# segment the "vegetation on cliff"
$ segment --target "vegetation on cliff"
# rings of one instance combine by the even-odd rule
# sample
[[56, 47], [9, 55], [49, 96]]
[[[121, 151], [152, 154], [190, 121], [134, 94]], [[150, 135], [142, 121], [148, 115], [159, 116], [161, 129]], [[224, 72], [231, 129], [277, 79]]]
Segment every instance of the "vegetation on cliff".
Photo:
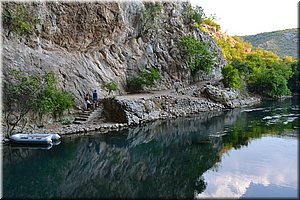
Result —
[[160, 75], [158, 71], [158, 70], [153, 67], [150, 69], [144, 69], [139, 72], [128, 77], [127, 82], [127, 88], [129, 92], [139, 92], [143, 90], [145, 86], [146, 87], [152, 86], [154, 85], [156, 81], [160, 79]]
[[225, 86], [230, 87], [243, 89], [243, 91], [247, 91], [261, 95], [265, 97], [277, 98], [283, 96], [292, 94], [290, 92], [299, 93], [299, 82], [296, 77], [299, 71], [298, 61], [293, 59], [290, 55], [282, 58], [273, 52], [259, 48], [253, 48], [250, 42], [244, 42], [239, 36], [230, 37], [230, 36], [218, 33], [211, 33], [213, 37], [222, 50], [222, 53], [229, 62], [230, 63], [221, 70], [224, 77], [223, 82]]
[[200, 70], [202, 70], [209, 73], [212, 70], [214, 62], [215, 54], [209, 50], [209, 48], [208, 44], [198, 39], [191, 35], [187, 35], [182, 37], [181, 36], [180, 43], [181, 47], [184, 54], [184, 58], [192, 73], [194, 73]]
[[3, 25], [9, 30], [8, 35], [12, 32], [13, 32], [20, 36], [27, 34], [34, 30], [36, 25], [40, 23], [40, 19], [36, 16], [31, 15], [26, 9], [24, 5], [25, 4], [11, 4], [9, 8], [11, 9], [7, 9], [7, 7], [4, 7], [3, 12]]

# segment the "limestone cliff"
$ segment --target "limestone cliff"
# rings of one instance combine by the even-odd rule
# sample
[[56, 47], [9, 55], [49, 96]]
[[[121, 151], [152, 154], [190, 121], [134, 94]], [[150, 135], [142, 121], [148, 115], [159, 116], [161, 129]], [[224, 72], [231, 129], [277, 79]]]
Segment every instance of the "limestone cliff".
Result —
[[[12, 31], [9, 24], [3, 23], [2, 39], [3, 73], [5, 78], [9, 69], [16, 69], [26, 73], [38, 73], [42, 74], [48, 71], [55, 71], [60, 87], [71, 92], [75, 95], [77, 104], [83, 103], [83, 97], [85, 93], [97, 89], [100, 96], [107, 95], [101, 86], [108, 81], [113, 80], [119, 84], [118, 95], [126, 90], [126, 77], [144, 67], [157, 67], [162, 77], [153, 89], [158, 90], [172, 88], [174, 78], [179, 78], [185, 86], [192, 82], [203, 79], [220, 79], [221, 75], [220, 70], [226, 63], [219, 48], [209, 34], [205, 33], [198, 29], [193, 28], [191, 21], [186, 18], [185, 12], [188, 2], [159, 2], [162, 8], [158, 14], [156, 26], [149, 26], [145, 31], [145, 19], [141, 16], [146, 5], [151, 6], [150, 2], [137, 1], [127, 2], [68, 2], [52, 1], [50, 2], [28, 2], [24, 4], [26, 14], [37, 17], [39, 21], [28, 35], [19, 36]], [[208, 76], [202, 73], [192, 76], [184, 60], [178, 44], [180, 37], [191, 33], [202, 40], [210, 42], [210, 48], [217, 52], [217, 57], [212, 74]], [[3, 14], [16, 8], [17, 3], [13, 2], [2, 3]], [[148, 34], [144, 34], [146, 30]]]

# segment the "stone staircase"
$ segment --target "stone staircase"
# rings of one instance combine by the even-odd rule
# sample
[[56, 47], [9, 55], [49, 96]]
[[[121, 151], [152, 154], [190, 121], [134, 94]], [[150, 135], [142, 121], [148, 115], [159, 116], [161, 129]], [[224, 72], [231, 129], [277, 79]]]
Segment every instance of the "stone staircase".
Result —
[[91, 110], [85, 110], [79, 113], [78, 113], [73, 122], [73, 124], [82, 124], [95, 120], [103, 120], [102, 114], [103, 108], [103, 106], [99, 106]]

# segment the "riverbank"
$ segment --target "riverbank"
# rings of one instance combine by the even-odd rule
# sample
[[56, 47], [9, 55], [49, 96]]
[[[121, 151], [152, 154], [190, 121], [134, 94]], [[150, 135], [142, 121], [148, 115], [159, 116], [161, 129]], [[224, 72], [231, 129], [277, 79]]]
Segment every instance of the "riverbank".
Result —
[[[94, 131], [105, 134], [110, 131], [118, 131], [133, 126], [153, 121], [188, 116], [205, 112], [214, 111], [219, 111], [230, 108], [248, 106], [260, 102], [260, 98], [256, 97], [239, 97], [236, 95], [231, 95], [231, 97], [223, 90], [219, 90], [225, 98], [222, 99], [211, 96], [207, 98], [199, 93], [200, 88], [203, 94], [207, 93], [208, 88], [212, 89], [212, 86], [201, 88], [197, 87], [198, 94], [195, 91], [195, 87], [181, 89], [178, 94], [172, 90], [156, 91], [152, 91], [148, 93], [131, 94], [118, 96], [111, 98], [105, 98], [102, 102], [103, 104], [102, 121], [98, 115], [84, 124], [73, 124], [63, 125], [58, 122], [51, 124], [46, 124], [43, 128], [39, 128], [35, 125], [28, 125], [24, 128], [18, 127], [15, 130], [16, 133], [57, 133], [63, 136], [73, 134], [83, 134]], [[213, 95], [218, 96], [217, 92], [215, 90]]]

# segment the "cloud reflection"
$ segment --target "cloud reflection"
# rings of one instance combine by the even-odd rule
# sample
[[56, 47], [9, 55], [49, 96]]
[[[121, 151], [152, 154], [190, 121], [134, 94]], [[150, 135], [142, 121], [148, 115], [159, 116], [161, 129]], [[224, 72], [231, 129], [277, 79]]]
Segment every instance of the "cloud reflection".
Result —
[[280, 187], [285, 187], [290, 189], [297, 190], [298, 186], [297, 179], [298, 175], [297, 168], [298, 170], [297, 161], [297, 140], [294, 138], [280, 138], [267, 136], [269, 137], [264, 137], [258, 140], [254, 140], [247, 146], [249, 147], [236, 150], [232, 150], [223, 156], [222, 163], [216, 171], [208, 171], [202, 175], [207, 183], [207, 188], [202, 194], [196, 194], [196, 198], [219, 197], [225, 197], [238, 198], [243, 196], [252, 184], [265, 186], [276, 185]]

